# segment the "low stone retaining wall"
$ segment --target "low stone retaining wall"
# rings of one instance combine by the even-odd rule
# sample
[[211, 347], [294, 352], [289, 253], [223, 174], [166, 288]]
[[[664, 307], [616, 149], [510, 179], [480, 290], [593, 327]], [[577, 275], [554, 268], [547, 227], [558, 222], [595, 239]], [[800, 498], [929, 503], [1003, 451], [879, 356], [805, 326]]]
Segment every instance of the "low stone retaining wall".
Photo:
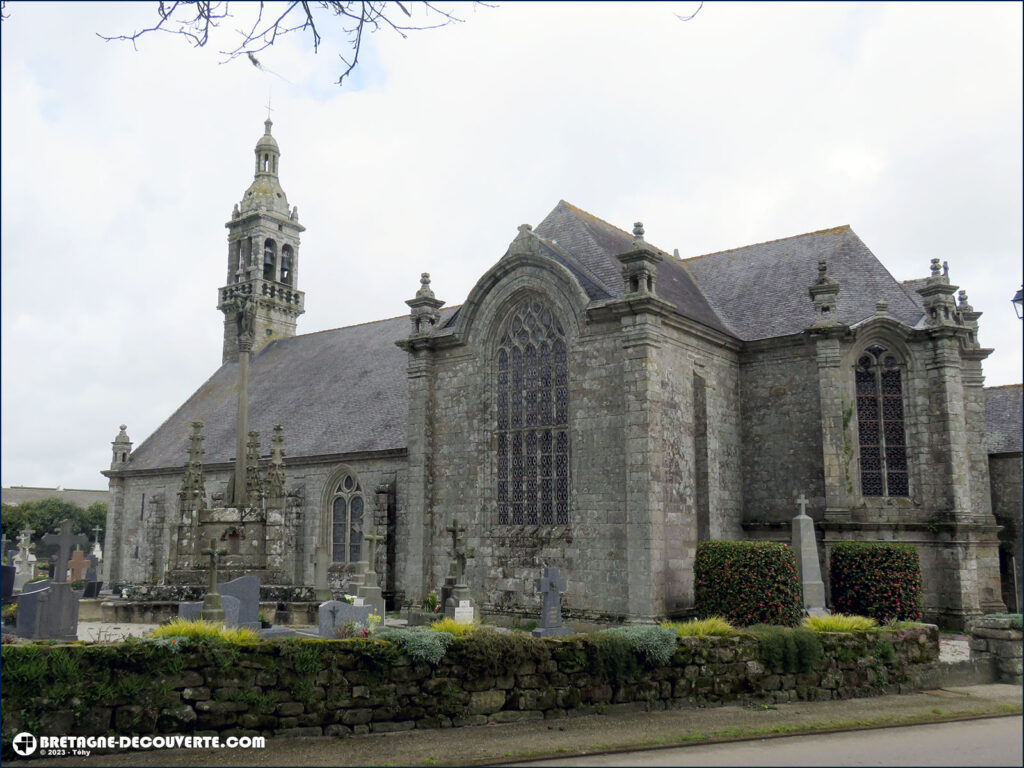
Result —
[[1000, 682], [1022, 685], [1022, 657], [1024, 657], [1024, 632], [1013, 627], [1013, 621], [1010, 617], [996, 616], [986, 616], [974, 620], [971, 625], [971, 637], [970, 646], [972, 659], [981, 659], [994, 658]]
[[312, 736], [395, 731], [550, 718], [625, 709], [647, 710], [721, 704], [735, 701], [782, 702], [867, 696], [914, 689], [914, 671], [938, 659], [938, 629], [930, 627], [869, 633], [818, 635], [824, 655], [808, 664], [792, 658], [769, 665], [756, 639], [746, 635], [709, 639], [681, 638], [668, 665], [650, 667], [637, 652], [603, 644], [595, 635], [542, 640], [516, 633], [478, 632], [455, 640], [438, 664], [413, 661], [392, 643], [368, 639], [322, 641], [289, 639], [242, 645], [200, 645], [154, 640], [92, 645], [3, 645], [2, 731], [5, 756], [13, 735], [26, 730], [37, 735], [157, 734]]
[[[101, 616], [96, 618], [108, 623], [129, 623], [160, 624], [178, 615], [179, 603], [175, 601], [166, 601], [118, 599], [103, 601], [101, 605]], [[315, 624], [317, 620], [317, 602], [284, 603], [284, 610], [279, 610], [280, 602], [264, 602], [259, 603], [260, 611], [273, 623], [288, 625], [308, 625]]]

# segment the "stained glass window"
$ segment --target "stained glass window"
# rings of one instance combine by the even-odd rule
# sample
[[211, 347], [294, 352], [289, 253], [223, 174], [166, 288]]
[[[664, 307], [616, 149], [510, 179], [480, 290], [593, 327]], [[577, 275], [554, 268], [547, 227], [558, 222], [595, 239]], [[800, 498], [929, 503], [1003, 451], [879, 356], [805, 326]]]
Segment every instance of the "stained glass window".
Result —
[[332, 503], [332, 561], [340, 563], [349, 562], [358, 562], [361, 558], [361, 549], [363, 537], [363, 520], [364, 502], [359, 481], [352, 474], [346, 474], [336, 487]]
[[862, 495], [875, 497], [909, 495], [907, 448], [905, 434], [902, 382], [902, 373], [899, 361], [891, 352], [881, 345], [873, 345], [864, 351], [858, 360], [855, 373]]
[[567, 525], [569, 521], [569, 475], [568, 399], [567, 348], [564, 330], [551, 309], [538, 299], [531, 299], [518, 307], [506, 321], [497, 352], [497, 489], [498, 523], [502, 525]]

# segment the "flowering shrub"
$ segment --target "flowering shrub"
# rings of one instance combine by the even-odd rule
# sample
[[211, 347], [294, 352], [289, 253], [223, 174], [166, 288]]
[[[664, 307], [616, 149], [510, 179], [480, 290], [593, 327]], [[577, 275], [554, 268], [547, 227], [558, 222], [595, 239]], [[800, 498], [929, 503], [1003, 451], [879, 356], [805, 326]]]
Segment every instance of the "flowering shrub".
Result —
[[867, 616], [882, 622], [893, 620], [905, 620], [916, 621], [922, 619], [922, 584], [918, 552], [912, 545], [887, 542], [851, 542], [836, 542], [832, 547], [830, 566], [831, 587], [834, 607], [837, 612]]
[[802, 613], [801, 591], [795, 556], [790, 547], [780, 542], [754, 541], [705, 541], [698, 545], [694, 566], [695, 592], [695, 606], [698, 615], [704, 617], [719, 616], [738, 626], [765, 624], [793, 626], [800, 620]]

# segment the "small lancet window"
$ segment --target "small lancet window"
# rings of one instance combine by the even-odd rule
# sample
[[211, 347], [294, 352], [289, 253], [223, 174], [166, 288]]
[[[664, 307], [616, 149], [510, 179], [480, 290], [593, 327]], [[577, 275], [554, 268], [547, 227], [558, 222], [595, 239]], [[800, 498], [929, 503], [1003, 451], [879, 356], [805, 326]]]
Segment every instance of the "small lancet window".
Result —
[[332, 561], [338, 563], [357, 563], [361, 558], [364, 516], [364, 501], [359, 481], [352, 474], [347, 474], [336, 488], [332, 502]]
[[267, 173], [270, 169], [269, 158], [269, 154], [264, 154], [263, 159], [263, 171]]
[[883, 346], [875, 344], [865, 350], [858, 360], [855, 373], [862, 495], [870, 497], [904, 497], [909, 495], [908, 462], [905, 433], [901, 362], [895, 355]]

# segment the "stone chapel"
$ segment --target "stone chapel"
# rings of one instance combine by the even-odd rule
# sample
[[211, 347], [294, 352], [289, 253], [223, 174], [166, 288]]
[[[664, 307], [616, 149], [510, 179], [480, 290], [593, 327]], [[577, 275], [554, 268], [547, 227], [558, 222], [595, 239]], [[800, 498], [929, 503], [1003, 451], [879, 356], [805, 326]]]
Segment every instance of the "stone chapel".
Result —
[[627, 232], [561, 200], [538, 226], [521, 225], [506, 252], [485, 270], [461, 306], [444, 306], [425, 272], [403, 316], [308, 334], [296, 333], [305, 298], [300, 281], [302, 226], [279, 181], [281, 153], [268, 120], [256, 146], [254, 178], [228, 220], [227, 268], [216, 306], [224, 313], [222, 365], [151, 435], [134, 449], [124, 426], [113, 442], [105, 566], [107, 583], [202, 584], [203, 550], [218, 539], [228, 573], [257, 573], [264, 585], [300, 591], [324, 582], [338, 591], [347, 587], [367, 533], [382, 535], [376, 570], [390, 606], [417, 605], [443, 582], [452, 557], [450, 528], [464, 528], [466, 582], [483, 613], [530, 616], [539, 610], [532, 583], [544, 566], [558, 566], [569, 583], [562, 603], [568, 618], [649, 620], [681, 614], [692, 607], [694, 550], [701, 539], [788, 539], [801, 494], [816, 525], [826, 578], [829, 547], [840, 540], [903, 541], [918, 547], [924, 579], [926, 618], [956, 625], [975, 615], [1002, 610], [998, 527], [991, 504], [985, 414], [979, 317], [944, 265], [934, 259], [921, 279], [898, 282], [848, 225], [686, 259], [648, 243], [640, 222]]

